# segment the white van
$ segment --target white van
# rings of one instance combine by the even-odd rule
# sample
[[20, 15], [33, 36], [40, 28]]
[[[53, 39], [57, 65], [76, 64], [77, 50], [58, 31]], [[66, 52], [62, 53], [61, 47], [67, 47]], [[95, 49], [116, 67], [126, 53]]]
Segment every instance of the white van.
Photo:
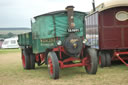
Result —
[[13, 38], [9, 38], [5, 39], [3, 43], [2, 44], [1, 48], [19, 48], [19, 46], [17, 42], [18, 38], [19, 37], [11, 37]]

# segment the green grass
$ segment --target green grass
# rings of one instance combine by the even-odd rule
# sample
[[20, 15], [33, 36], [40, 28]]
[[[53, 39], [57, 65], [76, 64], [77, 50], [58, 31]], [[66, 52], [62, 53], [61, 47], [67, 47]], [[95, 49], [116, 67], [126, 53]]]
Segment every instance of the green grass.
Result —
[[19, 49], [0, 49], [0, 54], [4, 54], [2, 53], [6, 54], [5, 53], [18, 52], [21, 50]]
[[0, 85], [127, 85], [128, 83], [128, 67], [122, 64], [118, 65], [113, 65], [110, 67], [101, 68], [99, 67], [96, 75], [90, 75], [86, 73], [83, 67], [76, 67], [70, 68], [60, 69], [60, 79], [56, 80], [51, 79], [49, 76], [47, 66], [44, 65], [39, 67], [37, 65], [35, 70], [24, 70], [22, 66], [22, 64], [20, 52], [19, 50], [14, 51], [15, 49], [12, 51], [7, 51], [7, 49], [6, 48], [7, 53], [1, 54], [0, 55]]

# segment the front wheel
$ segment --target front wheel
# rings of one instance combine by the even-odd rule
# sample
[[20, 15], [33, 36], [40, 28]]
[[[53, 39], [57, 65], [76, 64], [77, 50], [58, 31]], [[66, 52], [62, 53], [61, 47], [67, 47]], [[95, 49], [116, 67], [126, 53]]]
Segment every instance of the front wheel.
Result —
[[98, 62], [96, 50], [91, 48], [87, 48], [87, 55], [86, 53], [87, 61], [87, 65], [85, 67], [87, 73], [90, 74], [96, 74], [98, 65], [98, 64], [97, 60]]
[[59, 64], [57, 56], [55, 52], [49, 52], [47, 57], [48, 63], [48, 71], [51, 77], [51, 78], [56, 79], [60, 78], [59, 77]]

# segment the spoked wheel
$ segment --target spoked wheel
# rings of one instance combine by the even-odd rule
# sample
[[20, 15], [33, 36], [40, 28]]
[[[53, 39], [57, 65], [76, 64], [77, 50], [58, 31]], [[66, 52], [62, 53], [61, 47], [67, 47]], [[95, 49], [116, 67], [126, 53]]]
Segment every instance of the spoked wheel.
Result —
[[100, 67], [105, 67], [106, 65], [106, 58], [105, 53], [100, 51], [99, 54], [99, 63]]
[[27, 49], [22, 49], [22, 60], [23, 68], [26, 69], [30, 69], [30, 57], [28, 53]]
[[35, 69], [35, 56], [32, 52], [30, 55], [30, 65], [31, 69]]
[[60, 78], [59, 77], [59, 64], [57, 56], [55, 52], [49, 52], [47, 57], [48, 59], [48, 71], [51, 77], [51, 78], [56, 79]]
[[23, 68], [27, 67], [26, 66], [25, 59], [25, 57], [22, 50], [22, 60]]
[[110, 53], [106, 52], [106, 66], [109, 67], [111, 66], [111, 57]]
[[87, 56], [86, 54], [87, 60], [87, 66], [85, 66], [86, 72], [89, 74], [96, 74], [98, 65], [97, 58], [97, 54], [95, 49], [89, 48], [87, 50]]

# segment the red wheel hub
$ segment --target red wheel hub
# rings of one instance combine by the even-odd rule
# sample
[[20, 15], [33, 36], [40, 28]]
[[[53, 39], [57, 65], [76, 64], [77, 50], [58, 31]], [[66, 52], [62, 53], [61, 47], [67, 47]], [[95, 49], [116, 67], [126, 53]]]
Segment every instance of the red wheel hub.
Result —
[[50, 70], [50, 74], [53, 75], [53, 66], [51, 58], [49, 56], [48, 61], [48, 67]]
[[99, 64], [101, 64], [101, 56], [99, 56]]
[[22, 63], [24, 68], [26, 64], [25, 63], [25, 57], [23, 53], [22, 56]]

